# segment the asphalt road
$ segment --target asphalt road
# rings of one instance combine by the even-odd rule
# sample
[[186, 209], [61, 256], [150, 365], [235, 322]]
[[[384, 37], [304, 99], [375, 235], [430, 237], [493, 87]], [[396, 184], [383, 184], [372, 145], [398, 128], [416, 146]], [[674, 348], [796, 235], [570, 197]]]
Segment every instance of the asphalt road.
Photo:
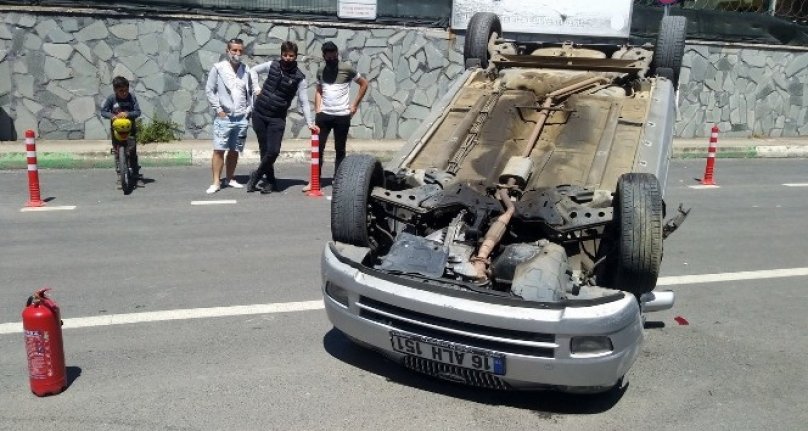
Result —
[[[29, 392], [22, 334], [0, 335], [0, 430], [135, 430], [180, 429], [229, 430], [387, 429], [486, 430], [562, 429], [637, 430], [800, 430], [808, 423], [808, 335], [808, 276], [672, 286], [678, 295], [675, 309], [653, 315], [641, 356], [628, 375], [627, 387], [608, 396], [586, 397], [546, 393], [506, 393], [471, 389], [417, 375], [351, 344], [332, 328], [322, 310], [69, 329], [64, 333], [71, 386], [61, 395], [39, 399]], [[0, 323], [17, 322], [26, 296], [39, 287], [50, 286], [66, 318], [177, 309], [320, 300], [319, 253], [329, 237], [329, 200], [306, 198], [300, 191], [308, 166], [282, 165], [279, 172], [285, 192], [264, 196], [228, 188], [211, 197], [204, 194], [210, 173], [204, 168], [156, 168], [143, 171], [155, 181], [125, 197], [115, 189], [111, 169], [41, 172], [43, 197], [53, 197], [49, 205], [77, 205], [74, 211], [20, 213], [28, 195], [24, 171], [0, 171]], [[808, 211], [808, 187], [788, 188], [783, 183], [808, 183], [808, 160], [718, 160], [717, 180], [721, 189], [690, 190], [703, 168], [703, 161], [674, 161], [665, 195], [670, 208], [682, 201], [694, 211], [681, 230], [666, 241], [662, 276], [808, 267], [808, 243], [803, 220]], [[191, 200], [236, 199], [233, 205], [191, 206]], [[685, 318], [690, 325], [677, 324], [676, 316]]]

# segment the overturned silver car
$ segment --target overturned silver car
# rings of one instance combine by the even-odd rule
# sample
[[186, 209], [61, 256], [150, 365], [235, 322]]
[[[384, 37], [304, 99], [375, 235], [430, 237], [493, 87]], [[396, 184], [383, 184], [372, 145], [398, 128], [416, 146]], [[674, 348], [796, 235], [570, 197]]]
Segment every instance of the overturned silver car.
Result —
[[331, 214], [332, 241], [327, 244], [322, 258], [323, 291], [327, 313], [334, 326], [353, 340], [420, 372], [469, 385], [503, 389], [554, 389], [572, 392], [601, 392], [618, 385], [637, 357], [643, 336], [644, 313], [672, 307], [673, 292], [654, 292], [662, 255], [663, 239], [682, 222], [687, 213], [680, 209], [666, 225], [663, 195], [671, 151], [676, 85], [684, 47], [685, 18], [665, 17], [656, 46], [527, 42], [504, 39], [497, 15], [478, 12], [469, 23], [464, 50], [467, 68], [398, 156], [385, 166], [369, 155], [352, 155], [345, 159], [335, 177]]

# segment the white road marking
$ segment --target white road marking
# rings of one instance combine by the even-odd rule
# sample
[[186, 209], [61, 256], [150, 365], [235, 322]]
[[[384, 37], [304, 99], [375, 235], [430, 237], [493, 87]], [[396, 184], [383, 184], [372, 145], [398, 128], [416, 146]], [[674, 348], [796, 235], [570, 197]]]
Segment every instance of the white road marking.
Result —
[[783, 186], [790, 187], [808, 187], [808, 183], [784, 183]]
[[716, 185], [690, 185], [689, 188], [694, 189], [713, 189], [720, 188], [720, 186]]
[[802, 276], [808, 276], [808, 266], [801, 268], [778, 269], [770, 270], [746, 271], [731, 273], [723, 273], [692, 275], [676, 276], [660, 277], [657, 282], [657, 286], [666, 286], [733, 281], [765, 279]]
[[[298, 312], [324, 309], [324, 305], [322, 300], [280, 303], [271, 303], [221, 307], [169, 310], [150, 312], [108, 315], [63, 319], [63, 329], [72, 329], [103, 326], [208, 318]], [[808, 276], [808, 267], [796, 268], [694, 275], [660, 277], [656, 286], [668, 286], [746, 280], [781, 278], [785, 277]], [[0, 323], [0, 335], [22, 333], [22, 322]]]
[[235, 200], [205, 200], [201, 201], [191, 201], [191, 205], [196, 205], [200, 206], [209, 205], [220, 205], [235, 204], [238, 202]]
[[38, 212], [55, 211], [74, 210], [77, 206], [44, 206], [40, 207], [25, 207], [20, 209], [20, 212]]
[[[120, 314], [64, 319], [63, 329], [70, 329], [127, 324], [208, 318], [295, 312], [324, 309], [324, 305], [322, 300], [280, 303], [271, 303], [221, 307], [186, 309], [168, 310], [151, 312]], [[18, 333], [22, 333], [22, 322], [0, 324], [0, 335]]]

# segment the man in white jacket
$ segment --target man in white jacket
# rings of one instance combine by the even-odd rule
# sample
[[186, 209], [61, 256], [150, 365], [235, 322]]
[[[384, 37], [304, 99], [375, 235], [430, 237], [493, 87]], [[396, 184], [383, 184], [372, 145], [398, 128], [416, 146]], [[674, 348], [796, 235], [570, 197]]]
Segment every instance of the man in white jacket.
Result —
[[[213, 129], [212, 183], [206, 191], [209, 195], [218, 191], [222, 187], [244, 188], [234, 178], [235, 171], [239, 155], [243, 150], [248, 130], [253, 98], [252, 80], [247, 66], [241, 62], [245, 43], [240, 39], [232, 39], [228, 41], [226, 50], [227, 60], [214, 64], [209, 73], [205, 91], [215, 115]], [[227, 173], [224, 181], [220, 180], [223, 165]], [[227, 150], [226, 162], [224, 154]]]

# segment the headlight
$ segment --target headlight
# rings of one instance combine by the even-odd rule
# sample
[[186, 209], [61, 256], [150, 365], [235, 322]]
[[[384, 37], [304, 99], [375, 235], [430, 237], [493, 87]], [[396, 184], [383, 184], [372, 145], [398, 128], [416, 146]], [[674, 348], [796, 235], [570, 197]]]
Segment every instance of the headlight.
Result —
[[330, 282], [326, 282], [325, 288], [326, 294], [337, 302], [346, 307], [348, 307], [349, 302], [348, 299], [348, 293], [345, 289]]
[[571, 353], [576, 354], [603, 354], [611, 352], [613, 349], [612, 343], [609, 337], [603, 336], [580, 336], [578, 337], [572, 337], [570, 344]]

